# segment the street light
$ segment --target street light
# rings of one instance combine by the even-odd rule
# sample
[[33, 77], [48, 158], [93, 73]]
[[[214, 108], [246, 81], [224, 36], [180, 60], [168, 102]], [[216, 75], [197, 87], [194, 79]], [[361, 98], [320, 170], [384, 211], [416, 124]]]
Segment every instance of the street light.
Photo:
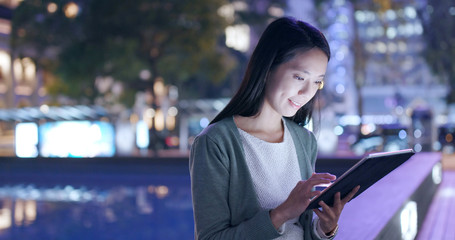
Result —
[[51, 4], [50, 2], [47, 6], [47, 11], [52, 14], [53, 13], [55, 13], [57, 11], [58, 7], [56, 3], [51, 2]]
[[70, 2], [66, 4], [63, 9], [66, 17], [71, 19], [76, 17], [78, 15], [79, 11], [79, 7], [76, 3], [72, 2]]

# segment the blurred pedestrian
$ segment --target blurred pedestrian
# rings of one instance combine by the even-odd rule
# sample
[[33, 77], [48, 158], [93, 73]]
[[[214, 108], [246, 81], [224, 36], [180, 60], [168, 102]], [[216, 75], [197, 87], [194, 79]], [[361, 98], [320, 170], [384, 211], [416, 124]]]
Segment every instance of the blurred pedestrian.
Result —
[[195, 222], [195, 239], [333, 239], [339, 227], [337, 223], [344, 205], [353, 197], [358, 188], [341, 200], [339, 192], [335, 195], [334, 206], [329, 206], [320, 201], [321, 209], [306, 210], [311, 198], [319, 195], [321, 191], [314, 191], [316, 185], [329, 183], [337, 177], [328, 173], [314, 173], [317, 154], [317, 143], [313, 133], [303, 127], [311, 118], [318, 92], [323, 88], [325, 74], [330, 55], [330, 49], [327, 41], [321, 32], [309, 24], [292, 18], [284, 17], [271, 22], [261, 37], [252, 55], [240, 88], [228, 104], [195, 140], [191, 150], [190, 161], [191, 184]]

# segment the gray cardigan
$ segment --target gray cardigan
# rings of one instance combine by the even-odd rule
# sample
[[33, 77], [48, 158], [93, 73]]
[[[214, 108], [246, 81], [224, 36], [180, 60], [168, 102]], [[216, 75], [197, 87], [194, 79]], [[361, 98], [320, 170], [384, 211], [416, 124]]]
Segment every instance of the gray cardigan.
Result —
[[[247, 165], [245, 160], [243, 148], [238, 130], [232, 116], [210, 125], [197, 136], [191, 148], [190, 163], [191, 186], [195, 224], [195, 239], [272, 239], [280, 236], [270, 220], [269, 210], [261, 210]], [[314, 134], [290, 120], [284, 119], [291, 133], [296, 148], [302, 179], [308, 179], [314, 171], [317, 154], [317, 143]], [[318, 239], [312, 228], [313, 211], [306, 211], [301, 215], [299, 220], [304, 228], [304, 239]]]

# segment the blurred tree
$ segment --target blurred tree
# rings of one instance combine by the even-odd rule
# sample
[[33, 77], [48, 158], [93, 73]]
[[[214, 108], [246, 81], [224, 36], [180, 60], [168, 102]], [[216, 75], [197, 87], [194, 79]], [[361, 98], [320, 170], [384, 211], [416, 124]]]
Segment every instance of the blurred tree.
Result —
[[230, 73], [226, 82], [224, 82], [223, 91], [224, 97], [230, 97], [236, 92], [242, 80], [247, 67], [249, 58], [260, 36], [270, 22], [279, 17], [283, 16], [287, 7], [287, 0], [251, 0], [245, 1], [233, 0], [229, 0], [229, 4], [224, 5], [219, 9], [219, 13], [223, 16], [230, 26], [237, 26], [248, 25], [248, 34], [247, 39], [249, 47], [245, 50], [230, 48], [230, 52], [236, 59], [237, 65]]
[[[85, 0], [73, 1], [28, 0], [22, 2], [14, 11], [11, 39], [13, 57], [30, 56], [37, 62], [38, 67], [46, 72], [46, 83], [49, 93], [53, 95], [64, 95], [91, 103], [100, 98], [113, 100], [118, 92], [113, 90], [115, 83], [123, 90], [119, 100], [131, 106], [134, 100], [134, 94], [137, 90], [151, 89], [155, 80], [163, 78], [165, 83], [186, 87], [180, 95], [197, 96], [200, 85], [207, 85], [222, 82], [235, 64], [227, 48], [217, 44], [227, 24], [224, 18], [218, 15], [217, 9], [227, 2], [223, 0], [195, 0], [191, 1], [167, 0]], [[94, 85], [97, 80], [103, 83], [102, 91]]]
[[455, 56], [455, 5], [453, 0], [428, 0], [428, 5], [418, 10], [418, 14], [422, 21], [424, 30], [423, 36], [426, 44], [426, 47], [423, 53], [429, 65], [436, 74], [441, 78], [443, 82], [447, 82], [450, 88], [447, 97], [447, 103], [451, 104], [455, 103], [455, 61], [453, 61], [453, 56]]

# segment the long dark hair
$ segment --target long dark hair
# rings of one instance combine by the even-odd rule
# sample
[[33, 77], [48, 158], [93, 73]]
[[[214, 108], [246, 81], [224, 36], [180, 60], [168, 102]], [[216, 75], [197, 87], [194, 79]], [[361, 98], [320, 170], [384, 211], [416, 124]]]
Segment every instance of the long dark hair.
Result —
[[[242, 82], [240, 88], [224, 109], [210, 123], [214, 123], [228, 117], [238, 115], [246, 117], [255, 116], [259, 111], [262, 106], [264, 101], [266, 81], [269, 72], [281, 64], [290, 60], [300, 51], [307, 51], [316, 47], [323, 51], [330, 60], [330, 48], [326, 39], [322, 33], [314, 27], [305, 22], [296, 20], [289, 17], [283, 17], [274, 21], [266, 28], [259, 41], [252, 55]], [[291, 119], [298, 124], [305, 125], [311, 118], [318, 93], [307, 103], [301, 107]]]

